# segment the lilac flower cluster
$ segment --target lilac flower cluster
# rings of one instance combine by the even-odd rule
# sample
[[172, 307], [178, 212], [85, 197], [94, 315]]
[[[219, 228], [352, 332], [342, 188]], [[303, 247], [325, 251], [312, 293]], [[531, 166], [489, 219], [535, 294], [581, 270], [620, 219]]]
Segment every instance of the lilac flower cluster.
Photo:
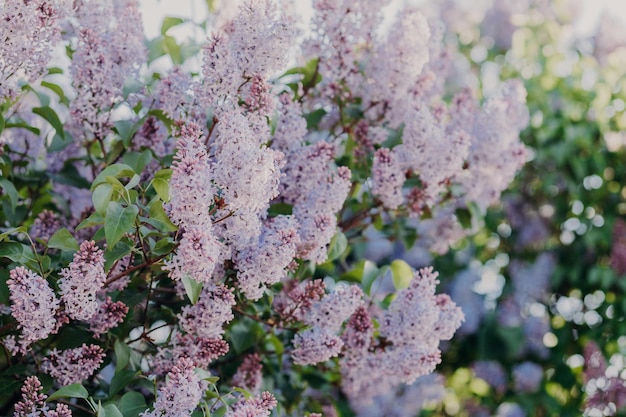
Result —
[[30, 344], [46, 338], [57, 329], [55, 316], [60, 305], [60, 301], [56, 297], [54, 292], [43, 278], [35, 273], [23, 267], [18, 267], [10, 271], [10, 278], [7, 283], [10, 292], [11, 308], [11, 314], [17, 321], [22, 333], [19, 345], [14, 347], [24, 355]]
[[[343, 379], [342, 388], [351, 401], [363, 401], [363, 398], [372, 398], [381, 393], [381, 386], [391, 388], [402, 383], [411, 383], [421, 376], [432, 372], [441, 359], [439, 348], [439, 341], [450, 339], [463, 320], [463, 313], [446, 294], [434, 295], [437, 282], [437, 273], [430, 268], [423, 268], [416, 273], [409, 287], [400, 291], [387, 309], [380, 318], [380, 342], [360, 349], [351, 349], [341, 361], [341, 368]], [[362, 340], [369, 340], [372, 333], [372, 326], [364, 311], [360, 309], [358, 320], [350, 321], [351, 332], [363, 332]], [[377, 369], [377, 378], [371, 378], [372, 369]], [[351, 335], [351, 340], [360, 340]]]
[[338, 285], [333, 291], [311, 305], [302, 320], [311, 327], [297, 334], [293, 339], [294, 349], [292, 356], [294, 363], [299, 365], [320, 363], [336, 356], [342, 351], [343, 341], [337, 334], [343, 324], [362, 304], [363, 291], [357, 286], [342, 287]]
[[62, 386], [79, 383], [88, 378], [99, 368], [105, 357], [105, 353], [100, 346], [83, 344], [81, 347], [60, 351], [54, 348], [44, 360], [41, 367], [42, 371], [53, 377]]
[[194, 372], [194, 362], [187, 358], [180, 358], [172, 368], [168, 375], [167, 383], [158, 391], [156, 400], [154, 404], [154, 410], [150, 412], [146, 411], [141, 414], [142, 417], [175, 417], [190, 416], [199, 403], [207, 386], [207, 382], [200, 379], [198, 375]]
[[103, 251], [97, 247], [94, 241], [85, 241], [80, 246], [80, 250], [74, 254], [74, 259], [67, 268], [63, 269], [60, 273], [59, 287], [61, 291], [63, 301], [65, 306], [65, 310], [71, 318], [78, 320], [88, 321], [97, 313], [99, 306], [97, 298], [97, 293], [103, 288], [106, 278], [106, 273], [104, 269], [104, 258]]
[[[110, 112], [114, 104], [122, 100], [122, 88], [126, 77], [138, 74], [140, 65], [145, 61], [146, 51], [143, 45], [143, 34], [140, 14], [135, 0], [115, 0], [111, 2], [101, 2], [85, 0], [79, 2], [76, 14], [78, 25], [75, 29], [77, 36], [77, 46], [72, 58], [71, 73], [77, 97], [71, 102], [70, 111], [72, 119], [71, 131], [78, 141], [104, 140], [113, 125]], [[115, 19], [120, 15], [124, 15], [125, 19]]]
[[60, 21], [68, 11], [68, 2], [64, 0], [41, 0], [21, 1], [5, 0], [0, 3], [0, 37], [3, 41], [0, 47], [0, 101], [15, 99], [19, 95], [18, 81], [23, 80], [31, 82], [42, 76], [47, 65], [52, 55], [52, 49], [60, 39]]
[[41, 392], [43, 388], [39, 379], [35, 376], [30, 376], [25, 381], [21, 389], [22, 395], [22, 399], [15, 406], [14, 417], [72, 417], [71, 409], [65, 404], [57, 404], [56, 410], [50, 410], [45, 403], [47, 396]]

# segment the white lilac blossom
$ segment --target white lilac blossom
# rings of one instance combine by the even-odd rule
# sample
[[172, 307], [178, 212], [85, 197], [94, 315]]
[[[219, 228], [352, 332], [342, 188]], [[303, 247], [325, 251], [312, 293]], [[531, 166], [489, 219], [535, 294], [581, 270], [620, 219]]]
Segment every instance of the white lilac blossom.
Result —
[[150, 412], [146, 411], [141, 414], [142, 417], [177, 417], [190, 416], [199, 403], [203, 396], [204, 391], [207, 389], [208, 383], [200, 378], [194, 371], [194, 363], [191, 359], [185, 358], [180, 358], [167, 375], [167, 381], [163, 387], [158, 390], [156, 400], [154, 404], [154, 410]]
[[218, 285], [206, 284], [203, 289], [197, 302], [193, 305], [187, 305], [183, 307], [181, 314], [179, 314], [179, 325], [186, 333], [209, 339], [220, 338], [224, 331], [223, 326], [231, 321], [234, 317], [232, 311], [232, 307], [236, 304], [234, 295], [231, 289], [221, 284]]
[[[122, 100], [122, 90], [125, 78], [138, 75], [140, 64], [145, 61], [146, 51], [143, 45], [143, 33], [140, 14], [135, 0], [115, 0], [110, 2], [84, 1], [78, 2], [77, 18], [78, 22], [78, 40], [70, 69], [77, 97], [71, 102], [70, 111], [72, 122], [69, 128], [79, 142], [93, 139], [104, 140], [113, 125], [110, 112], [113, 106]], [[124, 15], [126, 19], [115, 19], [118, 14]]]
[[176, 281], [180, 281], [186, 277], [191, 278], [198, 282], [210, 282], [214, 268], [219, 255], [220, 247], [220, 243], [211, 235], [209, 230], [203, 228], [195, 227], [190, 229], [185, 230], [181, 239], [175, 255], [165, 263], [163, 269], [169, 272], [169, 277]]
[[350, 86], [357, 86], [360, 79], [358, 63], [360, 56], [360, 51], [367, 51], [371, 46], [375, 31], [372, 29], [377, 27], [382, 19], [381, 10], [389, 1], [375, 1], [371, 0], [355, 2], [347, 0], [332, 1], [328, 0], [315, 0], [313, 4], [314, 14], [312, 21], [312, 31], [313, 35], [304, 45], [305, 56], [319, 58], [320, 72], [325, 80], [330, 83], [348, 80]]
[[399, 123], [412, 108], [415, 98], [413, 92], [417, 85], [423, 69], [430, 59], [429, 42], [431, 36], [429, 24], [424, 16], [415, 9], [404, 10], [395, 19], [386, 39], [376, 42], [371, 55], [367, 59], [366, 67], [364, 73], [367, 77], [367, 82], [363, 83], [363, 90], [361, 94], [364, 100], [364, 108], [372, 108], [373, 114], [368, 113], [369, 119], [377, 119], [374, 115], [379, 114], [386, 115], [392, 127], [397, 128]]
[[484, 208], [496, 201], [502, 192], [513, 179], [517, 171], [523, 166], [527, 159], [527, 152], [525, 147], [519, 139], [520, 132], [526, 127], [529, 121], [529, 115], [526, 106], [526, 91], [520, 80], [511, 80], [503, 83], [495, 96], [487, 100], [479, 113], [474, 119], [473, 125], [467, 126], [466, 131], [472, 136], [468, 159], [468, 167], [459, 179], [465, 190], [464, 198], [468, 201], [472, 201]]
[[99, 337], [111, 329], [119, 325], [124, 319], [128, 311], [128, 307], [121, 301], [114, 302], [108, 295], [104, 300], [99, 300], [98, 302], [99, 306], [97, 311], [88, 321], [90, 326], [90, 330], [94, 335], [95, 337]]
[[7, 282], [10, 294], [12, 316], [16, 319], [21, 330], [21, 338], [19, 342], [20, 350], [23, 354], [31, 343], [47, 338], [55, 330], [56, 322], [55, 316], [60, 303], [47, 281], [37, 274], [22, 267], [18, 267], [10, 271], [10, 278]]
[[80, 347], [59, 352], [55, 347], [44, 360], [41, 366], [42, 371], [53, 377], [62, 386], [79, 383], [88, 378], [96, 371], [104, 360], [105, 354], [101, 346], [84, 344]]
[[203, 133], [200, 127], [194, 123], [189, 123], [182, 127], [176, 146], [176, 151], [172, 165], [172, 176], [170, 180], [170, 196], [169, 217], [175, 224], [190, 228], [194, 226], [205, 227], [210, 227], [209, 211], [212, 204], [215, 190], [211, 182], [213, 168], [207, 154], [205, 146], [201, 139]]
[[[239, 110], [223, 111], [217, 123], [215, 139], [212, 143], [216, 161], [214, 172], [214, 179], [227, 210], [235, 213], [223, 223], [227, 229], [223, 233], [226, 239], [233, 243], [235, 248], [242, 249], [255, 243], [261, 231], [261, 220], [269, 205], [270, 200], [277, 196], [280, 173], [284, 155], [263, 145], [263, 136], [259, 137], [253, 130], [250, 119]], [[265, 138], [269, 141], [269, 130]]]
[[322, 362], [338, 355], [343, 347], [343, 341], [337, 334], [343, 324], [363, 303], [362, 299], [363, 293], [359, 287], [355, 286], [344, 287], [339, 285], [333, 292], [312, 303], [302, 318], [304, 322], [312, 327], [296, 334], [293, 341], [294, 349], [292, 356], [294, 363], [302, 365]]
[[179, 281], [186, 277], [191, 278], [199, 282], [209, 282], [222, 248], [221, 244], [213, 234], [210, 213], [211, 206], [214, 202], [215, 189], [211, 181], [213, 174], [213, 168], [206, 152], [206, 147], [201, 141], [202, 132], [198, 125], [190, 123], [181, 129], [181, 136], [178, 140], [173, 165], [172, 177], [170, 181], [170, 202], [168, 207], [169, 215], [173, 222], [183, 228], [183, 235], [175, 254], [171, 259], [167, 260], [164, 268], [173, 280]]
[[247, 298], [255, 300], [260, 299], [267, 287], [279, 282], [286, 277], [288, 269], [296, 255], [297, 247], [300, 241], [297, 230], [298, 225], [293, 216], [278, 216], [267, 221], [263, 227], [258, 243], [239, 252], [236, 257], [238, 273], [237, 277], [239, 288], [245, 293]]
[[14, 99], [19, 95], [19, 81], [23, 80], [31, 82], [42, 76], [51, 57], [53, 48], [60, 39], [61, 28], [58, 21], [68, 12], [69, 1], [63, 0], [33, 0], [29, 1], [3, 0], [0, 4], [0, 38], [2, 42], [0, 46], [0, 102], [7, 98]]
[[[386, 342], [380, 346], [372, 345], [370, 349], [350, 350], [341, 361], [342, 388], [351, 402], [384, 394], [383, 386], [390, 389], [402, 383], [409, 384], [415, 381], [418, 377], [431, 373], [441, 360], [439, 345], [440, 340], [449, 340], [461, 324], [463, 317], [461, 310], [444, 294], [436, 295], [437, 273], [430, 268], [423, 268], [416, 273], [409, 287], [400, 291], [379, 320], [380, 326], [380, 337]], [[359, 310], [358, 329], [351, 320], [348, 325], [354, 328], [351, 332], [362, 329], [365, 337], [370, 332], [366, 316]], [[372, 378], [372, 369], [376, 369], [376, 377]]]
[[337, 224], [336, 213], [341, 209], [350, 189], [351, 181], [351, 171], [346, 167], [334, 168], [335, 147], [327, 142], [322, 141], [315, 144], [292, 150], [287, 157], [288, 161], [284, 169], [285, 176], [280, 182], [280, 199], [294, 206], [293, 213], [300, 225], [299, 233], [301, 241], [298, 250], [298, 257], [318, 263], [324, 262], [327, 257], [326, 247], [336, 232]]
[[302, 114], [302, 109], [300, 104], [292, 100], [288, 93], [282, 93], [279, 98], [278, 116], [277, 123], [272, 140], [271, 148], [281, 151], [286, 154], [294, 148], [300, 147], [304, 138], [307, 133], [307, 127], [306, 120]]
[[98, 312], [99, 304], [97, 298], [97, 293], [104, 285], [106, 278], [106, 273], [104, 269], [104, 256], [103, 251], [96, 246], [94, 241], [85, 241], [80, 246], [80, 250], [74, 254], [74, 258], [68, 267], [63, 269], [60, 273], [61, 277], [59, 284], [65, 309], [69, 316], [73, 319], [87, 321]]
[[288, 17], [279, 15], [273, 2], [265, 0], [248, 3], [241, 7], [235, 19], [224, 27], [224, 31], [213, 34], [204, 48], [204, 54], [202, 72], [203, 84], [197, 87], [197, 95], [202, 103], [208, 107], [219, 108], [233, 108], [237, 106], [237, 99], [241, 86], [255, 79], [264, 81], [275, 72], [284, 68], [288, 61], [288, 48], [295, 34], [294, 27]]

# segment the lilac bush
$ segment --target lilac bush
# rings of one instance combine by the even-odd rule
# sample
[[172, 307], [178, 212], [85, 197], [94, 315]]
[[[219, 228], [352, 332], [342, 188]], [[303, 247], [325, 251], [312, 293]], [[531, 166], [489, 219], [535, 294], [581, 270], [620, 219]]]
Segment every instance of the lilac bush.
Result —
[[[441, 361], [442, 341], [450, 341], [465, 319], [461, 308], [438, 288], [438, 274], [431, 266], [415, 270], [403, 260], [389, 259], [377, 264], [361, 256], [371, 233], [410, 249], [416, 245], [439, 254], [478, 229], [487, 210], [500, 196], [529, 157], [518, 136], [529, 122], [522, 82], [510, 79], [489, 97], [456, 77], [452, 66], [464, 56], [448, 41], [442, 21], [412, 8], [399, 12], [390, 31], [377, 30], [384, 21], [380, 1], [315, 1], [310, 35], [299, 32], [295, 19], [269, 0], [245, 2], [234, 18], [211, 27], [205, 45], [180, 45], [167, 31], [182, 20], [165, 19], [160, 37], [145, 43], [136, 1], [5, 0], [1, 2], [0, 89], [0, 219], [1, 311], [0, 320], [0, 414], [28, 415], [173, 416], [368, 415], [369, 403], [387, 407], [386, 394], [429, 388], [422, 398], [437, 398], [441, 392], [441, 378], [432, 374]], [[156, 73], [151, 62], [164, 55], [175, 64], [171, 70]], [[537, 379], [520, 368], [519, 385], [532, 390]], [[199, 56], [199, 71], [189, 72], [184, 60]]]

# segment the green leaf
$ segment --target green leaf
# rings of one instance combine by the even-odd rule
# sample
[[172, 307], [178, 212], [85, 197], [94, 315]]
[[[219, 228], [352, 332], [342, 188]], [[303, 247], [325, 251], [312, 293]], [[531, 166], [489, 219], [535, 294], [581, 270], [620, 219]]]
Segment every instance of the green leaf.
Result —
[[120, 120], [115, 122], [114, 123], [115, 129], [125, 146], [129, 146], [132, 138], [139, 129], [143, 123], [139, 122], [134, 122], [127, 120]]
[[371, 290], [372, 285], [376, 279], [380, 276], [380, 271], [378, 267], [377, 267], [375, 263], [369, 260], [365, 260], [363, 267], [363, 271], [361, 281], [361, 285], [363, 290], [369, 295]]
[[15, 187], [12, 182], [5, 178], [0, 178], [0, 186], [4, 191], [8, 195], [12, 210], [15, 211], [17, 206], [18, 198], [18, 193]]
[[137, 417], [144, 411], [148, 408], [143, 395], [137, 392], [126, 392], [122, 397], [118, 405], [119, 410], [121, 411], [124, 417]]
[[161, 199], [166, 202], [170, 201], [169, 192], [169, 180], [171, 177], [173, 171], [169, 168], [163, 169], [157, 172], [152, 182], [153, 187]]
[[5, 127], [5, 120], [1, 112], [0, 115], [0, 134], [2, 133]]
[[120, 240], [115, 246], [111, 248], [107, 247], [104, 254], [105, 260], [105, 264], [104, 266], [106, 270], [110, 269], [116, 261], [131, 253], [133, 247], [124, 240]]
[[59, 96], [60, 102], [64, 104], [68, 104], [70, 102], [69, 101], [66, 97], [63, 89], [57, 84], [52, 83], [47, 81], [42, 81], [41, 84], [42, 86], [47, 88], [51, 90]]
[[162, 207], [162, 201], [156, 199], [150, 206], [150, 218], [145, 221], [158, 229], [165, 232], [169, 232], [178, 230], [178, 228], [172, 223]]
[[268, 210], [268, 216], [271, 217], [275, 217], [279, 215], [291, 215], [293, 211], [293, 207], [291, 204], [285, 203], [277, 203], [271, 205]]
[[33, 113], [34, 113], [40, 116], [50, 123], [51, 126], [55, 129], [57, 134], [63, 138], [65, 138], [65, 134], [62, 123], [59, 118], [57, 114], [53, 109], [48, 106], [38, 107], [32, 109]]
[[326, 110], [320, 108], [320, 109], [315, 110], [305, 115], [305, 117], [307, 124], [307, 129], [311, 130], [317, 128], [318, 125], [321, 120], [326, 114]]
[[327, 261], [332, 261], [340, 257], [346, 250], [348, 246], [348, 242], [346, 237], [343, 232], [340, 231], [334, 235], [329, 245], [328, 253], [328, 257]]
[[114, 344], [114, 351], [116, 359], [116, 372], [118, 372], [125, 368], [129, 363], [131, 351], [129, 346], [121, 340], [117, 339]]
[[409, 264], [403, 260], [398, 259], [391, 262], [392, 279], [394, 286], [398, 290], [408, 288], [414, 276], [414, 272]]
[[467, 229], [471, 228], [472, 224], [472, 217], [470, 211], [466, 208], [458, 208], [455, 210], [455, 214], [459, 222], [464, 229]]
[[117, 407], [117, 406], [111, 403], [110, 403], [103, 406], [99, 405], [97, 415], [97, 417], [124, 417], [123, 415]]
[[120, 203], [111, 201], [106, 210], [104, 230], [106, 240], [109, 247], [114, 247], [126, 232], [127, 233], [134, 223], [139, 211], [138, 207], [133, 205], [125, 207], [123, 207]]
[[133, 78], [128, 78], [124, 81], [123, 92], [123, 96], [127, 98], [130, 94], [138, 92], [143, 88], [145, 84], [141, 81], [137, 79]]
[[182, 278], [182, 280], [186, 293], [192, 304], [196, 304], [198, 300], [201, 293], [203, 284], [196, 281], [187, 275]]
[[135, 174], [126, 185], [124, 188], [125, 188], [128, 190], [132, 189], [140, 183], [140, 176], [137, 174]]
[[25, 263], [29, 261], [37, 261], [30, 247], [18, 242], [8, 241], [10, 242], [0, 242], [0, 257], [6, 257], [14, 262], [21, 263]]
[[113, 396], [130, 384], [130, 383], [138, 373], [138, 371], [130, 370], [123, 370], [115, 373], [111, 381], [109, 388], [109, 396], [111, 397]]
[[108, 207], [113, 195], [113, 185], [106, 183], [102, 183], [93, 190], [92, 197], [92, 201], [95, 209], [97, 213], [101, 215], [105, 215]]
[[172, 17], [166, 16], [163, 20], [161, 27], [161, 35], [165, 35], [170, 28], [181, 24], [185, 22], [186, 21], [182, 19], [177, 17]]
[[48, 68], [48, 75], [59, 74], [63, 74], [63, 70], [61, 68], [57, 67], [52, 67]]
[[129, 152], [124, 155], [121, 161], [131, 167], [137, 173], [141, 173], [145, 167], [152, 159], [152, 152], [147, 149], [141, 152]]
[[182, 57], [180, 47], [174, 38], [170, 36], [166, 35], [163, 38], [163, 49], [166, 53], [170, 55], [173, 63], [177, 65], [182, 64]]
[[63, 398], [80, 398], [85, 399], [89, 397], [88, 391], [79, 383], [75, 383], [61, 388], [47, 398], [47, 402]]
[[123, 177], [127, 177], [132, 178], [136, 173], [131, 167], [125, 164], [113, 164], [103, 170], [96, 178], [93, 182], [91, 186], [92, 191], [99, 185], [107, 182], [107, 177], [112, 177], [118, 179]]
[[160, 57], [166, 54], [164, 47], [163, 38], [164, 37], [160, 36], [156, 38], [148, 41], [146, 44], [148, 51], [148, 64]]
[[79, 246], [76, 240], [72, 235], [66, 228], [62, 228], [55, 232], [50, 238], [47, 245], [49, 248], [53, 248], [60, 249], [63, 251], [70, 251], [74, 252], [79, 250]]
[[13, 234], [22, 233], [27, 231], [27, 229], [24, 225], [19, 227], [10, 229], [7, 231], [0, 234], [0, 242], [4, 241], [8, 237]]
[[81, 222], [75, 229], [76, 231], [95, 226], [99, 226], [103, 224], [104, 224], [104, 217], [100, 214], [98, 212], [94, 212], [86, 219]]

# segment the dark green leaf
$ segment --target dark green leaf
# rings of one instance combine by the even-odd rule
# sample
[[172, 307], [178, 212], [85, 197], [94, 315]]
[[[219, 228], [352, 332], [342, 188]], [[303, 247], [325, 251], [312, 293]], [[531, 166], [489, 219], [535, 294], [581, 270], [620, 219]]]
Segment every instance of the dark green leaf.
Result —
[[79, 383], [75, 383], [61, 388], [54, 393], [48, 397], [46, 401], [51, 401], [56, 400], [62, 398], [81, 398], [86, 399], [89, 395], [88, 391]]
[[137, 375], [138, 371], [128, 370], [122, 370], [115, 373], [111, 381], [109, 389], [109, 396], [111, 397], [113, 396], [123, 389], [128, 385], [129, 385], [133, 378]]
[[18, 194], [17, 190], [11, 181], [5, 178], [0, 178], [0, 186], [8, 196], [13, 212], [16, 209], [18, 200]]
[[119, 403], [118, 408], [122, 413], [124, 417], [137, 417], [144, 411], [148, 408], [144, 396], [137, 392], [126, 392], [122, 397]]
[[108, 246], [111, 247], [115, 246], [122, 236], [130, 230], [134, 223], [139, 211], [138, 207], [133, 205], [125, 207], [123, 207], [120, 203], [111, 201], [106, 210], [104, 229], [105, 236]]
[[53, 109], [48, 106], [32, 108], [33, 113], [37, 114], [49, 122], [52, 127], [56, 130], [57, 134], [63, 138], [65, 138], [65, 134], [62, 123], [59, 118], [57, 114]]
[[76, 240], [66, 228], [62, 228], [55, 232], [50, 238], [48, 242], [48, 247], [53, 248], [60, 249], [64, 251], [70, 251], [74, 252], [79, 250], [79, 246]]
[[100, 404], [97, 413], [97, 417], [124, 417], [116, 405], [110, 403], [103, 406], [101, 405]]
[[202, 282], [199, 282], [186, 275], [182, 280], [186, 293], [192, 304], [196, 304], [198, 300], [202, 290], [203, 285]]
[[130, 355], [131, 351], [129, 346], [121, 340], [117, 339], [114, 344], [114, 351], [116, 359], [116, 372], [118, 372], [125, 368], [128, 364], [130, 359]]

